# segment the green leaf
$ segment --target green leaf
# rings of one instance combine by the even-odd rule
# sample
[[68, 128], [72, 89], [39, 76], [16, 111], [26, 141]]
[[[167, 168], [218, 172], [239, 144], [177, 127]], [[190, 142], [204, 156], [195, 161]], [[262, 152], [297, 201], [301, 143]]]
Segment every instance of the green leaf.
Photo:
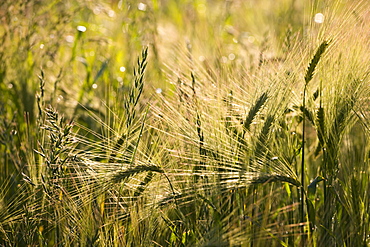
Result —
[[109, 61], [109, 59], [107, 59], [107, 60], [103, 62], [99, 70], [94, 79], [92, 84], [96, 83], [97, 81], [103, 74], [107, 68]]
[[182, 242], [181, 240], [182, 244], [186, 245], [184, 244], [186, 244], [187, 236], [187, 232], [185, 231], [182, 236]]
[[325, 180], [325, 178], [321, 176], [317, 176], [310, 184], [308, 187], [308, 198], [313, 201], [315, 199], [316, 187], [317, 183], [321, 181]]
[[291, 190], [289, 186], [289, 183], [287, 182], [283, 184], [285, 185], [284, 186], [286, 191], [288, 195], [288, 197], [291, 197]]
[[307, 206], [307, 210], [308, 218], [310, 226], [310, 229], [313, 230], [315, 225], [315, 217], [316, 213], [315, 208], [311, 200], [309, 199], [307, 199], [306, 202]]
[[309, 184], [308, 189], [307, 197], [308, 197], [306, 201], [307, 207], [307, 212], [309, 223], [309, 225], [312, 232], [315, 228], [315, 223], [316, 211], [314, 203], [315, 201], [316, 187], [318, 182], [325, 180], [325, 178], [321, 176], [318, 176]]

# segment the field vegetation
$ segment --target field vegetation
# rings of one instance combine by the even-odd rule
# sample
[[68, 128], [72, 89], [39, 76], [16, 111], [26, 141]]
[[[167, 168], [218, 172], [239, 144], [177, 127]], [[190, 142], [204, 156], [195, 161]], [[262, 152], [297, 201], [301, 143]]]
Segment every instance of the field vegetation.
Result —
[[370, 3], [364, 0], [303, 1], [293, 0], [195, 0], [142, 0], [113, 0], [95, 1], [87, 0], [45, 1], [1, 0], [0, 8], [0, 246], [319, 246], [370, 247]]

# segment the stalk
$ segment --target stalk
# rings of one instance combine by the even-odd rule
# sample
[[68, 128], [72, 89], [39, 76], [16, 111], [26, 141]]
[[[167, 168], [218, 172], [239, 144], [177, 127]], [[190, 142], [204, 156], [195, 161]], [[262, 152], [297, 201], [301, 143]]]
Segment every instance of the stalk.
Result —
[[[304, 78], [305, 82], [303, 94], [303, 105], [302, 112], [303, 116], [302, 131], [302, 143], [301, 152], [302, 156], [301, 163], [301, 191], [300, 195], [301, 199], [300, 209], [301, 223], [304, 223], [305, 217], [304, 210], [305, 200], [304, 201], [305, 194], [305, 190], [304, 192], [305, 185], [304, 181], [305, 177], [305, 140], [306, 142], [305, 132], [306, 108], [306, 100], [307, 88], [308, 84], [312, 79], [315, 73], [315, 70], [319, 62], [321, 57], [325, 51], [330, 42], [324, 40], [321, 44], [317, 50], [308, 67]], [[304, 226], [302, 226], [302, 235], [301, 246], [305, 246], [306, 242], [306, 238], [304, 230]]]
[[[304, 197], [305, 196], [304, 191], [305, 185], [304, 181], [305, 175], [305, 129], [305, 121], [306, 115], [307, 114], [303, 113], [302, 134], [302, 140], [301, 155], [302, 153], [301, 160], [301, 182], [300, 197], [301, 201], [300, 208], [300, 215], [301, 217], [300, 222], [303, 223], [304, 221], [304, 206], [305, 202]], [[307, 80], [304, 87], [303, 98], [303, 109], [306, 109], [306, 100]], [[304, 231], [304, 226], [302, 226], [302, 243], [301, 241], [302, 246], [304, 246], [306, 241], [306, 239]]]

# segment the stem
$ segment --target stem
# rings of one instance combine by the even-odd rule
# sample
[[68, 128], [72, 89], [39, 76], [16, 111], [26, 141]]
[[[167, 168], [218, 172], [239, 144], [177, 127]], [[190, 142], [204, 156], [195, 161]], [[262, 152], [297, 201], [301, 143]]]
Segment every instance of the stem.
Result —
[[[305, 173], [304, 175], [305, 169], [305, 121], [305, 113], [303, 110], [303, 117], [302, 136], [302, 145], [301, 152], [302, 150], [301, 169], [301, 196], [300, 194], [301, 199], [300, 210], [301, 219], [301, 223], [305, 222], [304, 221], [304, 202], [305, 204], [304, 195], [304, 185]], [[304, 88], [303, 97], [303, 109], [305, 109], [306, 105], [306, 95], [307, 83], [306, 83]], [[304, 234], [304, 227], [302, 224], [302, 236], [301, 245], [304, 246], [305, 244], [306, 239]]]

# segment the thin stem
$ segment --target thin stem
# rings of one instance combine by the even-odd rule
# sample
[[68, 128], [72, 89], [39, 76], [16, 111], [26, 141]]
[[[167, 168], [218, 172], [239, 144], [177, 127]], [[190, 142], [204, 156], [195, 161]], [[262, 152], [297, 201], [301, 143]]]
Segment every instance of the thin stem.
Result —
[[[301, 223], [305, 222], [304, 221], [304, 202], [305, 204], [304, 195], [305, 197], [304, 190], [305, 186], [304, 182], [305, 176], [305, 130], [305, 112], [303, 112], [302, 135], [302, 145], [301, 150], [302, 154], [301, 165], [301, 202], [300, 207]], [[306, 83], [304, 88], [303, 97], [303, 109], [305, 109], [306, 105], [306, 95], [307, 83]], [[302, 236], [301, 245], [304, 246], [305, 244], [304, 226], [302, 224]]]

